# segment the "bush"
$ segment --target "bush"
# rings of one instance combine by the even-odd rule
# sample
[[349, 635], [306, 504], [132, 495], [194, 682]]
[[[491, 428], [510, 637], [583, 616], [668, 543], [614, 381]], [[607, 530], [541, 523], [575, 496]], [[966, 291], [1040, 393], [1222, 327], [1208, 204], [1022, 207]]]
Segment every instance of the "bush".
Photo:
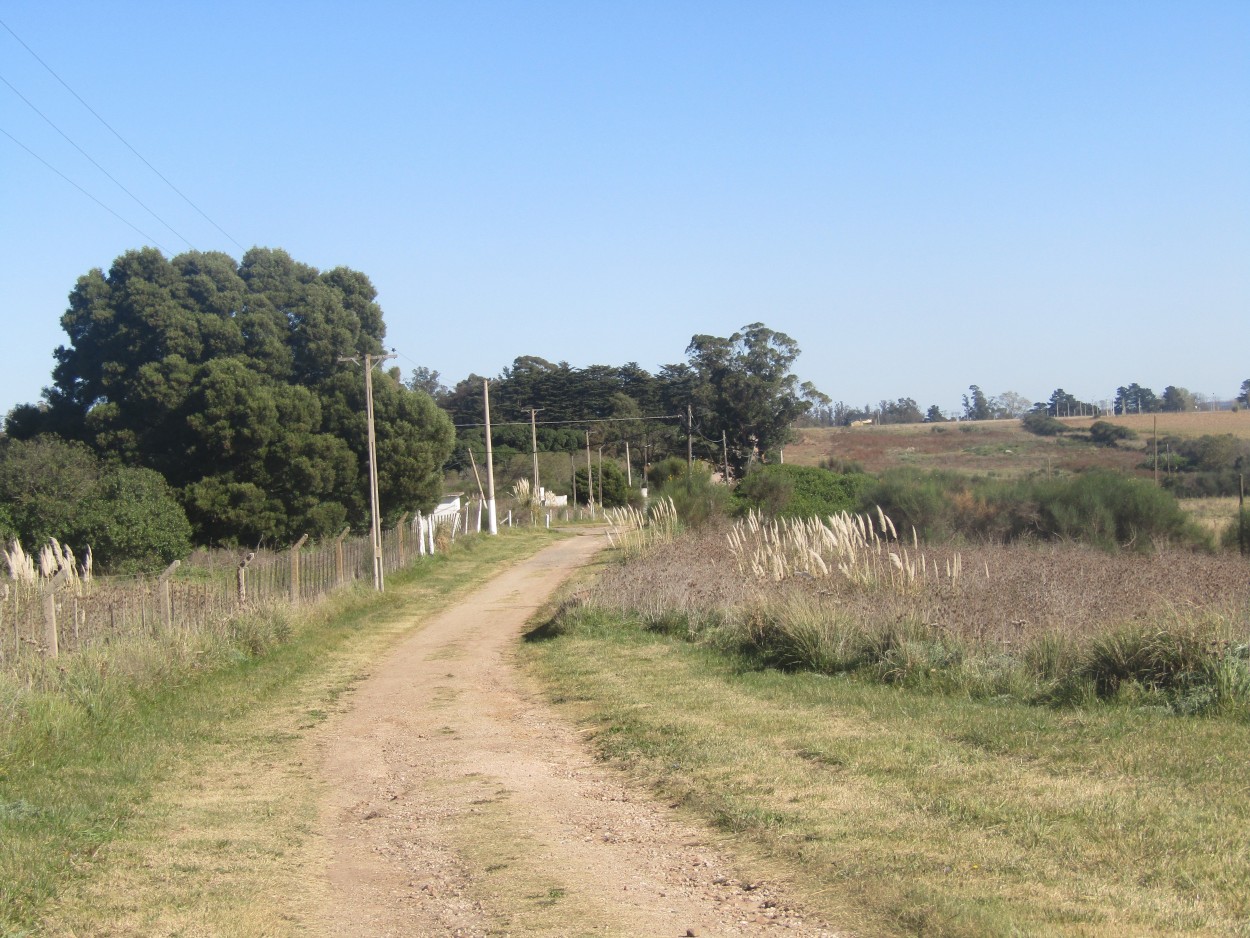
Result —
[[841, 512], [856, 510], [861, 492], [871, 484], [871, 478], [861, 474], [840, 474], [821, 468], [779, 464], [758, 466], [740, 482], [735, 492], [735, 502], [741, 511], [752, 508], [771, 516], [806, 517], [822, 517]]
[[151, 469], [118, 468], [105, 473], [91, 497], [83, 501], [69, 538], [80, 550], [90, 545], [95, 561], [112, 573], [129, 573], [157, 570], [190, 554], [192, 530], [186, 515], [163, 477]]
[[1021, 426], [1028, 432], [1042, 436], [1054, 436], [1071, 431], [1067, 425], [1043, 411], [1032, 411], [1021, 418]]
[[1240, 550], [1242, 554], [1250, 553], [1250, 508], [1241, 508], [1228, 527], [1224, 528], [1220, 538], [1221, 547], [1231, 550]]
[[[613, 462], [604, 462], [594, 466], [593, 478], [594, 484], [594, 501], [598, 506], [609, 508], [641, 503], [641, 494], [630, 489], [625, 472]], [[585, 466], [576, 469], [575, 475], [577, 503], [586, 504], [588, 499], [588, 474]]]
[[1115, 446], [1119, 441], [1137, 439], [1137, 434], [1127, 427], [1104, 421], [1095, 421], [1089, 429], [1090, 440], [1095, 444], [1101, 446]]
[[660, 490], [667, 483], [675, 480], [684, 478], [687, 470], [687, 460], [674, 456], [670, 456], [650, 466], [647, 472], [647, 478], [651, 489]]
[[663, 483], [652, 497], [671, 497], [678, 516], [684, 523], [698, 527], [727, 516], [730, 506], [730, 491], [726, 485], [712, 480], [713, 472], [710, 466], [701, 462], [695, 462], [693, 473], [687, 475], [685, 463], [681, 462], [682, 474]]
[[1196, 541], [1200, 539], [1197, 531], [1174, 497], [1151, 483], [1106, 471], [1093, 471], [1068, 480], [1042, 483], [1038, 488], [1039, 532], [1050, 537], [1078, 540], [1104, 547], [1125, 547], [1150, 548], [1154, 540], [1178, 541]]
[[872, 510], [878, 504], [894, 521], [901, 532], [912, 526], [928, 541], [963, 538], [1005, 543], [1025, 538], [1078, 540], [1106, 548], [1129, 547], [1148, 549], [1157, 540], [1200, 543], [1203, 538], [1172, 495], [1149, 482], [1106, 471], [1095, 471], [1064, 479], [1008, 481], [972, 478], [952, 473], [900, 469], [889, 472], [863, 489], [858, 510]]
[[49, 435], [30, 440], [8, 440], [0, 451], [0, 503], [5, 505], [0, 522], [0, 532], [15, 537], [34, 552], [53, 537], [72, 548], [80, 558], [90, 546], [96, 564], [105, 572], [134, 572], [158, 569], [191, 553], [191, 531], [186, 513], [161, 475], [148, 469], [122, 467], [106, 468], [84, 444], [67, 442]]

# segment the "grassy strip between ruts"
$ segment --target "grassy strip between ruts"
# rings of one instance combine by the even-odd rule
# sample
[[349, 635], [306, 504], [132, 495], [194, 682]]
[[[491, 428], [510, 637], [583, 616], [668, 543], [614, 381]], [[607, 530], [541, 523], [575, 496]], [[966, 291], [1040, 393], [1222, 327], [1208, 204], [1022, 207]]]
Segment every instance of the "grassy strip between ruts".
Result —
[[721, 651], [648, 630], [626, 616], [592, 608], [568, 611], [533, 634], [525, 656], [569, 714], [593, 728], [600, 751], [687, 809], [782, 864], [812, 908], [860, 934], [989, 935], [1250, 935], [1250, 813], [1249, 726], [1231, 719], [1181, 717], [1116, 703], [1060, 711], [1003, 700], [975, 700], [839, 677], [762, 670]]
[[133, 649], [146, 657], [141, 678], [127, 673], [126, 662], [115, 656], [68, 663], [60, 684], [25, 699], [0, 733], [0, 934], [198, 934], [209, 921], [215, 934], [275, 934], [292, 928], [292, 916], [269, 888], [290, 885], [307, 850], [308, 831], [315, 816], [314, 779], [299, 763], [302, 739], [365, 672], [370, 662], [420, 621], [510, 564], [552, 542], [552, 532], [519, 529], [499, 538], [473, 538], [390, 579], [383, 597], [361, 588], [286, 618], [279, 641], [241, 634], [231, 649], [210, 648], [211, 666], [197, 666], [185, 649]]

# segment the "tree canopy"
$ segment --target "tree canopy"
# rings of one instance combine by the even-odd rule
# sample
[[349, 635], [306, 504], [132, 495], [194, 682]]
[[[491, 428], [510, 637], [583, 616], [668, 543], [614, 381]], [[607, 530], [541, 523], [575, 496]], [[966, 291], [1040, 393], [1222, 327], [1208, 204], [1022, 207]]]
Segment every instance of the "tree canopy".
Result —
[[740, 474], [755, 455], [762, 456], [783, 446], [790, 439], [792, 422], [812, 407], [810, 391], [806, 391], [807, 400], [791, 368], [800, 353], [797, 343], [784, 333], [774, 331], [757, 322], [745, 326], [727, 338], [695, 334], [686, 350], [694, 382], [693, 397], [697, 404], [700, 425], [695, 428], [713, 441], [724, 432], [728, 446], [728, 459], [734, 471]]
[[[339, 359], [381, 354], [385, 328], [373, 285], [364, 274], [342, 267], [322, 272], [276, 249], [252, 248], [238, 264], [226, 254], [191, 252], [169, 259], [147, 247], [119, 256], [107, 273], [97, 268], [79, 278], [61, 322], [70, 342], [55, 351], [56, 364], [43, 406], [23, 405], [9, 415], [7, 432], [22, 439], [47, 431], [82, 442], [111, 462], [156, 470], [176, 489], [201, 541], [288, 541], [304, 533], [321, 536], [367, 516], [364, 382], [360, 367]], [[440, 468], [452, 448], [454, 430], [428, 396], [403, 385], [396, 370], [374, 381], [380, 492], [384, 511], [391, 516], [431, 504], [438, 492]]]

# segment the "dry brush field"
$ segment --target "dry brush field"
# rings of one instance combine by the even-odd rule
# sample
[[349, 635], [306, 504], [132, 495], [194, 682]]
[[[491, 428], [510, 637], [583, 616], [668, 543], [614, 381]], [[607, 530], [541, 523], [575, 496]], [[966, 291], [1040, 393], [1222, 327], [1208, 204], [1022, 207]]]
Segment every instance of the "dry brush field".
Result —
[[[1023, 430], [1018, 419], [955, 423], [890, 425], [850, 428], [805, 428], [797, 431], [799, 440], [785, 448], [786, 461], [801, 465], [816, 465], [829, 458], [860, 463], [869, 473], [902, 466], [1014, 475], [1050, 471], [1078, 471], [1091, 468], [1105, 468], [1148, 475], [1140, 466], [1156, 423], [1159, 435], [1194, 436], [1228, 434], [1250, 440], [1250, 409], [1235, 411], [1146, 414], [1099, 418], [1135, 431], [1139, 438], [1134, 444], [1115, 448], [1096, 447], [1069, 439], [1040, 437]], [[1088, 430], [1094, 418], [1063, 418], [1062, 422], [1077, 430]]]

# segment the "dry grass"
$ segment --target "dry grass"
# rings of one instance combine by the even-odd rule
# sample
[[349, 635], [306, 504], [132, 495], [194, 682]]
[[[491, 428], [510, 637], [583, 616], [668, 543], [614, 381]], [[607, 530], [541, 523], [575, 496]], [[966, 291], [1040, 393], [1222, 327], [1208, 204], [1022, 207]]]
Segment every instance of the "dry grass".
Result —
[[669, 614], [730, 617], [764, 603], [806, 597], [849, 617], [870, 621], [916, 620], [959, 636], [998, 642], [1015, 642], [1040, 633], [1095, 634], [1119, 624], [1171, 620], [1178, 615], [1250, 609], [1250, 584], [1242, 558], [1178, 550], [1146, 555], [1112, 554], [1076, 545], [928, 546], [924, 551], [931, 570], [935, 563], [943, 573], [958, 561], [963, 573], [957, 580], [937, 576], [926, 590], [865, 589], [853, 579], [792, 577], [776, 582], [742, 576], [726, 529], [691, 535], [659, 547], [631, 563], [606, 569], [587, 598], [590, 603], [624, 612], [638, 612], [657, 619]]
[[[1160, 436], [1171, 435], [1186, 437], [1209, 435], [1230, 434], [1243, 439], [1250, 439], [1250, 409], [1243, 408], [1237, 411], [1201, 411], [1174, 413], [1136, 414], [1098, 418], [1132, 429], [1143, 438], [1150, 437], [1156, 425]], [[1086, 429], [1094, 422], [1091, 418], [1065, 418], [1063, 422], [1075, 428]]]
[[[1099, 447], [1061, 437], [1043, 438], [1024, 431], [1017, 419], [961, 423], [892, 425], [857, 428], [805, 428], [798, 431], [799, 439], [785, 448], [786, 462], [800, 465], [817, 465], [830, 458], [860, 463], [868, 472], [879, 472], [899, 466], [935, 468], [1006, 476], [1103, 468], [1148, 476], [1141, 466], [1143, 449], [1147, 447], [1157, 419], [1158, 435], [1196, 436], [1225, 434], [1250, 439], [1250, 408], [1237, 411], [1147, 414], [1097, 418], [1130, 428], [1140, 436], [1136, 443], [1118, 447]], [[1062, 422], [1076, 430], [1088, 430], [1095, 418], [1062, 418]]]

